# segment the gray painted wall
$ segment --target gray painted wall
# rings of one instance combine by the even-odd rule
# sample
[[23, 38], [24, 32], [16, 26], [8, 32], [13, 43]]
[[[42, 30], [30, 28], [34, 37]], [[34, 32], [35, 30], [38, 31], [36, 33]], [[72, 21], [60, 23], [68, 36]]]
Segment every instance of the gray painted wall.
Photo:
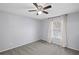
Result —
[[41, 33], [40, 39], [47, 41], [49, 41], [48, 38], [49, 25], [49, 22], [48, 24], [49, 20], [42, 20], [41, 23], [41, 31], [40, 35]]
[[79, 50], [79, 12], [77, 13], [73, 13], [68, 15], [67, 22], [67, 35], [68, 45], [66, 45], [70, 48], [74, 49]]
[[19, 46], [33, 42], [39, 40], [39, 33], [38, 35], [40, 28], [39, 30], [40, 26], [40, 21], [39, 20], [35, 20], [27, 17], [21, 16], [16, 15], [12, 14], [5, 12], [7, 13], [3, 12], [0, 12], [0, 51], [2, 51], [14, 48]]

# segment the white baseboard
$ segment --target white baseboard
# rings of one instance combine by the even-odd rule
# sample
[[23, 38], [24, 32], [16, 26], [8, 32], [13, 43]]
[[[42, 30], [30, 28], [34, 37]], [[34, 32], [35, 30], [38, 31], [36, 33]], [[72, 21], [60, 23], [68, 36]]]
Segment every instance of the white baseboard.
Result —
[[67, 48], [79, 51], [79, 49], [74, 48], [70, 47], [67, 47]]
[[79, 51], [79, 49], [76, 49], [71, 47], [67, 47], [67, 48], [72, 49], [78, 51]]
[[8, 48], [0, 51], [1, 52], [3, 52], [9, 50], [22, 46], [33, 42], [37, 41], [39, 40], [35, 40], [24, 44], [19, 45], [15, 47]]

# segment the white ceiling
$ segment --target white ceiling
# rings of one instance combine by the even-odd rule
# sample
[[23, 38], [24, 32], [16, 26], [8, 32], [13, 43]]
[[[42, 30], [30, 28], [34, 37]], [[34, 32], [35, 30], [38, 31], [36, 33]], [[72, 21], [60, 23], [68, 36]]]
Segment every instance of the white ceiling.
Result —
[[0, 3], [0, 11], [4, 11], [12, 13], [19, 15], [27, 16], [32, 18], [39, 19], [45, 19], [51, 17], [59, 16], [60, 15], [67, 14], [75, 12], [78, 12], [79, 10], [79, 3], [40, 3], [40, 5], [45, 6], [50, 4], [51, 6], [52, 4], [52, 8], [47, 10], [49, 12], [48, 16], [47, 14], [42, 14], [37, 16], [36, 13], [37, 12], [28, 12], [29, 9], [35, 9], [35, 6], [31, 3]]

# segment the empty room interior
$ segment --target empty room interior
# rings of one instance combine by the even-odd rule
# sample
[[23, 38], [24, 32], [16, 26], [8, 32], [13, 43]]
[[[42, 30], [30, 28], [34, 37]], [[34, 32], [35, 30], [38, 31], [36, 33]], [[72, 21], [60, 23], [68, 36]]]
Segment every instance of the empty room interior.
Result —
[[79, 55], [79, 3], [0, 3], [0, 55]]

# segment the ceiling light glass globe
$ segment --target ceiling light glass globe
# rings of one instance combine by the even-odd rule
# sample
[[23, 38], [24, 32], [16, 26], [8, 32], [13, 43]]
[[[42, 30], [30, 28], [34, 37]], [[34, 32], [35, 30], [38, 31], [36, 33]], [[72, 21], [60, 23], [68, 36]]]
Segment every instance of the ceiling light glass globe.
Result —
[[39, 16], [41, 13], [42, 15], [42, 11], [38, 11]]

